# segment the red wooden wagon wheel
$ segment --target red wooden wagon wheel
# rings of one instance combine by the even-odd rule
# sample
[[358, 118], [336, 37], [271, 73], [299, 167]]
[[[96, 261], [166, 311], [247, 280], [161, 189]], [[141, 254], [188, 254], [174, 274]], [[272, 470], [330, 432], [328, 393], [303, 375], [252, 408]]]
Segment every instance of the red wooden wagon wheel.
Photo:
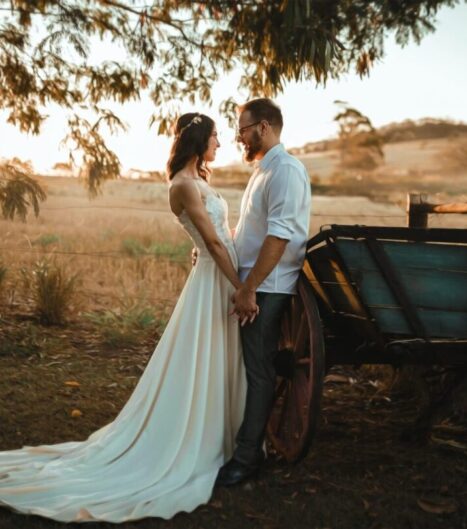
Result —
[[278, 377], [275, 394], [275, 400], [267, 428], [268, 437], [274, 448], [289, 462], [295, 462], [306, 456], [317, 426], [320, 410], [320, 404], [323, 385], [325, 360], [324, 355], [324, 341], [318, 309], [312, 289], [305, 275], [302, 273], [299, 278], [297, 295], [293, 297], [289, 307], [283, 317], [281, 335], [276, 363], [276, 369]]

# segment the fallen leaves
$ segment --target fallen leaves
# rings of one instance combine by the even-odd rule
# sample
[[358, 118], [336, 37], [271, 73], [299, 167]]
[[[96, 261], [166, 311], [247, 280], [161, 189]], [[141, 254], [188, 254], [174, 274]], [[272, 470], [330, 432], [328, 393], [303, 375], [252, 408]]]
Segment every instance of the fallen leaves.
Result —
[[65, 381], [64, 385], [68, 387], [76, 387], [76, 388], [80, 387], [80, 383], [76, 381], [71, 380], [69, 381]]
[[327, 383], [331, 382], [336, 383], [354, 384], [356, 383], [356, 379], [348, 376], [335, 373], [330, 373], [332, 374], [329, 374], [325, 377], [324, 382]]
[[275, 523], [277, 521], [272, 518], [261, 513], [253, 512], [245, 512], [245, 516], [250, 519], [255, 520], [257, 520], [261, 522], [271, 523]]
[[432, 435], [431, 440], [435, 443], [442, 446], [459, 450], [467, 452], [467, 444], [462, 443], [452, 439], [443, 439]]
[[455, 512], [458, 510], [458, 506], [455, 501], [449, 498], [435, 500], [431, 499], [420, 498], [417, 501], [418, 506], [425, 512], [433, 514], [450, 514]]

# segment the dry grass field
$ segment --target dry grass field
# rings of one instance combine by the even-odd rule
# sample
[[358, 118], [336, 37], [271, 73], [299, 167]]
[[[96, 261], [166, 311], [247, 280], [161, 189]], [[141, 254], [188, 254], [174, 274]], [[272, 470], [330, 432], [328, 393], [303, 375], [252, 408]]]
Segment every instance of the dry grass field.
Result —
[[[122, 180], [108, 182], [97, 199], [91, 200], [77, 179], [54, 177], [42, 177], [41, 182], [47, 190], [48, 196], [37, 219], [31, 214], [26, 222], [0, 220], [1, 307], [3, 316], [11, 311], [34, 317], [34, 285], [43, 266], [59, 266], [65, 279], [74, 278], [74, 293], [67, 305], [69, 321], [85, 321], [104, 328], [112, 324], [117, 327], [127, 320], [128, 327], [145, 325], [150, 329], [162, 329], [190, 270], [190, 242], [170, 212], [167, 203], [167, 187], [165, 183], [148, 181]], [[388, 164], [399, 162], [396, 169], [385, 166], [379, 171], [388, 171], [383, 179], [368, 173], [363, 175], [347, 174], [338, 178], [335, 167], [327, 182], [323, 172], [319, 177], [319, 183], [314, 184], [310, 236], [318, 232], [321, 226], [332, 224], [355, 224], [404, 226], [406, 222], [405, 206], [406, 192], [420, 189], [437, 192], [438, 188], [428, 172], [424, 180], [407, 165], [402, 164], [404, 149], [408, 150], [408, 144], [396, 144], [388, 155]], [[248, 179], [249, 167], [229, 172], [227, 168], [213, 171], [213, 185], [221, 191], [229, 203], [231, 226], [237, 221], [242, 191], [239, 186]], [[440, 215], [430, 217], [430, 225], [444, 227], [467, 227], [465, 215]], [[467, 176], [461, 174], [447, 190], [460, 189], [467, 183]], [[452, 201], [452, 193], [444, 192], [434, 196], [440, 200]], [[420, 144], [411, 141], [416, 161], [418, 149], [426, 149]], [[442, 147], [436, 141], [430, 148], [431, 154]], [[459, 194], [455, 199], [466, 200], [467, 195]], [[364, 189], [365, 193], [358, 195], [358, 189]], [[119, 342], [115, 335], [110, 341]]]
[[[81, 184], [75, 179], [43, 177], [48, 196], [37, 219], [31, 215], [26, 223], [0, 220], [0, 425], [0, 448], [82, 439], [113, 418], [130, 394], [156, 344], [190, 270], [190, 242], [170, 213], [166, 201], [167, 185], [153, 182], [123, 180], [106, 183], [102, 196], [90, 202]], [[416, 395], [394, 396], [384, 384], [386, 373], [348, 370], [326, 384], [323, 407], [323, 423], [313, 453], [296, 468], [270, 458], [258, 481], [236, 490], [217, 491], [212, 502], [191, 515], [180, 514], [173, 521], [147, 520], [122, 525], [122, 529], [137, 528], [222, 528], [335, 527], [346, 528], [372, 527], [465, 529], [466, 497], [461, 487], [467, 475], [464, 444], [459, 440], [466, 430], [445, 420], [436, 433], [438, 440], [423, 448], [402, 443], [399, 437], [404, 428], [413, 421], [417, 408]], [[310, 236], [329, 223], [405, 226], [406, 191], [418, 189], [438, 193], [440, 179], [427, 172], [425, 182], [419, 177], [426, 168], [389, 167], [383, 182], [373, 176], [353, 174], [339, 180], [334, 167], [327, 171], [321, 168], [314, 188]], [[64, 325], [42, 325], [37, 313], [37, 284], [46, 263], [60, 268], [64, 283], [74, 277], [74, 292], [67, 303]], [[242, 187], [248, 178], [248, 170], [217, 170], [212, 181], [229, 202], [231, 225], [237, 220]], [[65, 525], [39, 519], [20, 516], [0, 509], [0, 529], [56, 529]], [[451, 200], [455, 189], [465, 202], [467, 190], [465, 175], [461, 175], [438, 195], [439, 200]], [[430, 218], [430, 226], [467, 227], [467, 216], [449, 215]], [[311, 158], [310, 174], [317, 172], [319, 157]], [[97, 529], [112, 524], [88, 524]], [[408, 155], [403, 149], [393, 157]]]

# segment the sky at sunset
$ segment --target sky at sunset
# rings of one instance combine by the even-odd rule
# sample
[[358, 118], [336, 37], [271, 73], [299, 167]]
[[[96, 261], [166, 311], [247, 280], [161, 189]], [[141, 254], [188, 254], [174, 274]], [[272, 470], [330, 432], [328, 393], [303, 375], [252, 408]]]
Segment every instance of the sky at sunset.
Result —
[[[299, 146], [307, 142], [328, 138], [336, 134], [337, 128], [333, 120], [336, 110], [333, 100], [344, 100], [369, 116], [375, 126], [406, 119], [419, 119], [425, 117], [444, 118], [467, 122], [467, 7], [463, 2], [454, 9], [444, 8], [439, 12], [436, 32], [425, 37], [419, 46], [413, 43], [404, 48], [398, 47], [391, 36], [386, 37], [386, 57], [374, 66], [370, 76], [362, 79], [353, 74], [344, 75], [339, 81], [329, 80], [324, 88], [313, 82], [287, 85], [285, 92], [276, 99], [283, 111], [285, 123], [282, 139], [286, 147]], [[129, 131], [108, 139], [108, 144], [120, 158], [124, 171], [133, 168], [145, 170], [163, 169], [168, 153], [170, 139], [156, 136], [155, 129], [148, 129], [148, 120], [153, 111], [150, 101], [142, 100], [122, 107], [112, 106], [129, 127]], [[48, 109], [49, 116], [42, 133], [39, 137], [22, 134], [6, 122], [6, 112], [0, 112], [0, 157], [7, 158], [16, 156], [23, 160], [31, 160], [36, 170], [46, 173], [56, 162], [67, 161], [67, 149], [60, 149], [60, 143], [66, 133], [66, 115], [59, 107], [52, 107]], [[229, 129], [225, 120], [218, 115], [217, 108], [222, 99], [233, 96], [236, 101], [243, 102], [248, 95], [231, 91], [238, 83], [239, 73], [234, 73], [215, 85], [213, 94], [214, 104], [212, 108], [198, 107], [182, 103], [182, 111], [200, 111], [209, 114], [217, 121], [221, 144], [216, 165], [221, 165], [240, 160], [241, 156], [235, 145], [233, 131]]]

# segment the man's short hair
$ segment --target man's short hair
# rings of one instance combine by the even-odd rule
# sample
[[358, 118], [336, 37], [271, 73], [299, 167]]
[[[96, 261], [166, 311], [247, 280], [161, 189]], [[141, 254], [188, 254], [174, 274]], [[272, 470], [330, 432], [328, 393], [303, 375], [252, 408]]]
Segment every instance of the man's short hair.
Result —
[[254, 121], [266, 120], [272, 127], [280, 132], [283, 126], [283, 120], [282, 113], [278, 105], [276, 105], [270, 98], [258, 98], [249, 101], [242, 105], [237, 106], [240, 113], [247, 111], [249, 111]]

